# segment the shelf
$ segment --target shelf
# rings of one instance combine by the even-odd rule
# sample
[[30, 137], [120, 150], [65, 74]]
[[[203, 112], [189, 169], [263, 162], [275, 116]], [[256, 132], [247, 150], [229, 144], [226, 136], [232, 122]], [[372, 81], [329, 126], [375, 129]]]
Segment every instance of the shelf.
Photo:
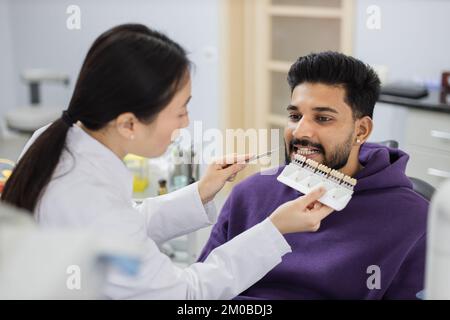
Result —
[[332, 8], [314, 7], [296, 6], [276, 5], [272, 5], [267, 8], [267, 13], [272, 16], [291, 17], [297, 17], [320, 18], [334, 18], [339, 19], [343, 17], [343, 13], [342, 9]]
[[333, 8], [337, 8], [341, 7], [343, 1], [347, 1], [345, 0], [271, 0], [269, 4], [276, 5], [302, 6], [307, 7]]
[[341, 35], [342, 23], [341, 19], [323, 19], [311, 18], [281, 17], [277, 16], [271, 18], [271, 39], [269, 55], [269, 60], [280, 61], [286, 61], [293, 62], [300, 56], [304, 56], [312, 52], [329, 51], [340, 51], [341, 47]]

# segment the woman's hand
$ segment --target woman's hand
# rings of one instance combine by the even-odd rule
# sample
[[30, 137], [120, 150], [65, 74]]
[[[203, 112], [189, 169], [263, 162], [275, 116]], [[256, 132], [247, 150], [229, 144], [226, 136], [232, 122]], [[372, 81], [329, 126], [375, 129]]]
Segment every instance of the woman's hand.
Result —
[[204, 175], [200, 180], [198, 186], [200, 196], [203, 204], [204, 204], [212, 200], [215, 196], [223, 187], [227, 181], [233, 181], [237, 173], [246, 167], [245, 160], [249, 159], [251, 155], [234, 155], [228, 155], [221, 159], [214, 161], [214, 164], [209, 165]]
[[315, 232], [319, 229], [321, 221], [333, 211], [333, 209], [316, 201], [327, 192], [323, 187], [318, 189], [314, 190], [309, 193], [294, 200], [285, 203], [278, 207], [269, 217], [277, 229], [283, 234], [297, 232], [311, 231]]

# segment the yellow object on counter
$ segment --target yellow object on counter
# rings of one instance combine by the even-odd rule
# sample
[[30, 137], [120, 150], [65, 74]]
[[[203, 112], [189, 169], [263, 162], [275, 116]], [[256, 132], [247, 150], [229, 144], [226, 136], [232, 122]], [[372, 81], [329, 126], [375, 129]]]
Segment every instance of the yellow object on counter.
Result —
[[145, 191], [149, 184], [149, 180], [147, 179], [141, 178], [135, 175], [133, 179], [133, 192], [141, 192]]
[[126, 166], [132, 171], [133, 177], [133, 192], [138, 193], [145, 191], [149, 185], [149, 174], [148, 161], [146, 158], [131, 154], [128, 154], [124, 159]]
[[11, 175], [15, 164], [13, 161], [6, 159], [0, 158], [0, 195], [2, 192], [6, 182]]

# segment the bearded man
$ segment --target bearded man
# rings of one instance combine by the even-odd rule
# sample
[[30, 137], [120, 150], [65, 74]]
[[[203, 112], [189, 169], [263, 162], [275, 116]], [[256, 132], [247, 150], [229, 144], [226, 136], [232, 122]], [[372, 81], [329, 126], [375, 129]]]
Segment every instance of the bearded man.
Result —
[[[423, 289], [424, 282], [426, 226], [428, 201], [414, 191], [411, 182], [404, 173], [409, 156], [400, 150], [366, 142], [373, 128], [373, 110], [380, 92], [380, 81], [373, 69], [359, 60], [337, 52], [322, 52], [301, 57], [291, 66], [287, 79], [291, 89], [291, 101], [286, 109], [287, 125], [284, 132], [287, 164], [297, 153], [357, 179], [352, 199], [342, 211], [336, 212], [323, 220], [319, 231], [315, 233], [288, 234], [286, 238], [292, 249], [292, 253], [285, 255], [282, 262], [257, 283], [241, 294], [238, 298], [275, 299], [415, 299], [418, 292]], [[219, 218], [201, 255], [200, 260], [208, 256], [210, 251], [263, 220], [278, 206], [299, 196], [299, 192], [277, 181], [277, 177], [285, 166], [281, 166], [276, 174], [259, 173], [248, 178], [236, 186], [224, 205]]]

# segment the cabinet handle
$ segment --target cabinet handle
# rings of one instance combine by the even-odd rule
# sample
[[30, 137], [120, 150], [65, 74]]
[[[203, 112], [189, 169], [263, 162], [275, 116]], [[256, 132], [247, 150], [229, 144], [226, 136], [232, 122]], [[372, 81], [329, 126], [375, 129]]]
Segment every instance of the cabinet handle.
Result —
[[437, 169], [433, 168], [428, 168], [427, 171], [428, 174], [430, 175], [439, 177], [444, 178], [450, 178], [450, 172]]
[[432, 131], [430, 133], [432, 137], [437, 138], [448, 140], [450, 140], [450, 132], [441, 131], [435, 130], [430, 130]]

